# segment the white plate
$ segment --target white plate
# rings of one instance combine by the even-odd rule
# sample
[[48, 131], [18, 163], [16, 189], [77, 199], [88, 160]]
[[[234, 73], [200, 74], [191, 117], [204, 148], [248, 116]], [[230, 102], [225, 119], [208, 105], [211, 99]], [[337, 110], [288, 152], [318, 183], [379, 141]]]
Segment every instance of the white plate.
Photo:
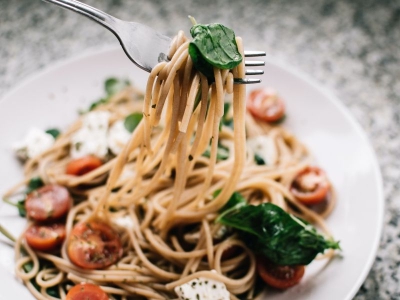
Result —
[[[343, 258], [334, 259], [326, 268], [318, 262], [307, 268], [306, 275], [301, 284], [284, 292], [271, 294], [266, 298], [275, 300], [300, 299], [315, 300], [320, 299], [331, 300], [351, 299], [364, 281], [374, 260], [379, 242], [383, 219], [383, 210], [384, 206], [380, 173], [374, 153], [365, 135], [360, 127], [340, 102], [330, 93], [322, 89], [306, 76], [281, 63], [276, 62], [271, 58], [267, 58], [262, 84], [276, 88], [287, 104], [287, 118], [284, 124], [309, 146], [319, 163], [327, 172], [338, 194], [338, 205], [327, 221], [336, 239], [341, 241]], [[104, 79], [110, 76], [128, 77], [139, 87], [145, 87], [147, 74], [137, 68], [128, 60], [120, 49], [110, 49], [73, 59], [46, 70], [26, 81], [0, 101], [0, 194], [22, 177], [21, 168], [11, 151], [10, 146], [24, 135], [29, 127], [35, 126], [45, 129], [52, 127], [64, 128], [73, 121], [79, 108], [87, 107], [89, 103], [101, 97], [103, 93], [102, 87]], [[26, 289], [15, 279], [13, 271], [13, 252], [10, 246], [0, 242], [0, 299], [32, 299]], [[24, 226], [24, 219], [18, 217], [16, 209], [0, 203], [0, 223], [17, 236]]]

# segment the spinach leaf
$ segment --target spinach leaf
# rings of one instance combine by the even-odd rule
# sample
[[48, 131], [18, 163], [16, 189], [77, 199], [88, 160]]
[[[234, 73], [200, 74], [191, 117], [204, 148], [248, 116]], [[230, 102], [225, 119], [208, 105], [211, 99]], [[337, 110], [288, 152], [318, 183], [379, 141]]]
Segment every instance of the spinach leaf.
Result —
[[266, 165], [266, 164], [263, 158], [257, 154], [254, 154], [254, 159], [257, 165]]
[[105, 90], [108, 96], [111, 96], [121, 91], [125, 88], [130, 85], [130, 82], [127, 80], [123, 80], [116, 78], [109, 78], [105, 81], [104, 86]]
[[[248, 204], [246, 200], [240, 193], [236, 192], [234, 192], [228, 201], [220, 210], [221, 216], [220, 214], [219, 218], [223, 218], [224, 215], [228, 214], [232, 211], [237, 209]], [[216, 198], [219, 194], [221, 190], [217, 190], [214, 194], [214, 198]]]
[[25, 272], [28, 273], [33, 269], [33, 263], [34, 262], [30, 261], [26, 263], [22, 266]]
[[124, 125], [127, 130], [132, 133], [134, 130], [138, 125], [142, 119], [143, 118], [143, 114], [141, 113], [132, 113], [126, 117], [124, 121]]
[[236, 206], [230, 206], [217, 218], [217, 222], [237, 229], [240, 237], [252, 250], [265, 256], [273, 262], [279, 265], [307, 265], [315, 258], [318, 253], [322, 253], [327, 249], [340, 249], [339, 243], [332, 240], [325, 239], [322, 235], [318, 234], [315, 228], [309, 224], [287, 213], [279, 207], [270, 203], [265, 203], [255, 206], [242, 203], [238, 205], [238, 200]]
[[106, 79], [104, 83], [104, 88], [106, 93], [106, 97], [100, 99], [92, 103], [89, 107], [88, 111], [92, 111], [100, 105], [107, 103], [109, 101], [110, 97], [119, 92], [130, 85], [129, 81], [125, 79], [125, 80], [112, 77], [107, 79]]
[[34, 177], [32, 178], [31, 178], [28, 184], [27, 190], [25, 191], [27, 195], [28, 194], [33, 191], [39, 188], [44, 186], [44, 183], [40, 177]]
[[[51, 286], [46, 289], [46, 292], [51, 296], [56, 298], [60, 298], [60, 296], [59, 291], [57, 286]], [[54, 265], [47, 261], [43, 260], [39, 260], [40, 268], [39, 266], [39, 271], [50, 268], [54, 267]], [[22, 266], [25, 272], [28, 273], [33, 269], [33, 262], [29, 261]], [[37, 283], [34, 276], [30, 281], [35, 288], [36, 288], [39, 292], [41, 288]]]
[[[226, 160], [228, 157], [229, 159], [229, 149], [225, 147], [221, 144], [218, 144], [217, 149], [217, 161]], [[202, 155], [209, 158], [211, 154], [211, 146], [208, 146], [204, 153]]]
[[230, 116], [228, 116], [228, 113], [230, 109], [231, 104], [227, 102], [225, 102], [224, 105], [224, 114], [220, 121], [219, 128], [220, 132], [222, 128], [222, 126], [226, 126], [232, 128], [233, 128], [233, 118]]
[[213, 66], [220, 69], [231, 69], [237, 66], [242, 60], [242, 55], [239, 53], [235, 38], [234, 31], [221, 24], [209, 24], [205, 25], [201, 24], [196, 24], [191, 28], [190, 32], [193, 38], [189, 45], [189, 53], [196, 69], [205, 75], [210, 82], [214, 80]]
[[52, 128], [45, 131], [45, 132], [53, 136], [55, 140], [60, 134], [60, 130], [59, 130], [55, 128]]
[[100, 105], [104, 104], [108, 102], [109, 98], [102, 98], [97, 101], [93, 102], [89, 107], [88, 111], [91, 111], [98, 107]]
[[17, 206], [18, 212], [21, 217], [26, 217], [26, 213], [25, 202], [27, 200], [23, 199], [17, 202]]
[[13, 202], [8, 199], [4, 198], [3, 197], [3, 201], [6, 203], [16, 207], [18, 210], [20, 216], [22, 217], [26, 217], [25, 200], [25, 198], [21, 200], [20, 200], [16, 203]]

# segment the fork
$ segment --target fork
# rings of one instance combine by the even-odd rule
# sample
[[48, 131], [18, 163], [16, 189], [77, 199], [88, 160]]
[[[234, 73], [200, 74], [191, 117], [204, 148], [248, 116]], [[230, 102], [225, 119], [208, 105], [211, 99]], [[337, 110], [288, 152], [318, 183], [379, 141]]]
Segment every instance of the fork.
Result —
[[[124, 51], [130, 60], [140, 68], [148, 72], [161, 61], [168, 61], [168, 52], [171, 42], [171, 38], [161, 34], [153, 29], [140, 23], [123, 21], [95, 8], [76, 0], [42, 0], [46, 2], [55, 4], [83, 15], [102, 25], [113, 33], [118, 39]], [[234, 82], [239, 84], [260, 83], [261, 79], [239, 78], [235, 78]], [[265, 52], [259, 51], [244, 51], [245, 57], [251, 57], [266, 56]], [[265, 66], [265, 61], [245, 61], [245, 66]], [[262, 70], [257, 70], [251, 69], [246, 71], [246, 75], [260, 75], [265, 72]]]

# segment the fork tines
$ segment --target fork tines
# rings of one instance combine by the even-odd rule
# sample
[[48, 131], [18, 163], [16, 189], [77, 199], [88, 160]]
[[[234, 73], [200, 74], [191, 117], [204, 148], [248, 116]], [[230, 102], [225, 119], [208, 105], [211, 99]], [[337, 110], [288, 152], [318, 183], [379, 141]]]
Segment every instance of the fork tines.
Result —
[[[259, 79], [251, 79], [247, 78], [241, 79], [235, 78], [235, 83], [244, 84], [260, 83], [262, 81]], [[244, 51], [245, 58], [246, 57], [255, 57], [264, 56], [267, 54], [263, 51], [254, 51], [250, 50], [248, 51]], [[245, 60], [245, 66], [251, 67], [256, 66], [264, 66], [266, 62], [262, 61], [250, 60]], [[264, 74], [264, 71], [259, 69], [258, 70], [246, 69], [246, 75], [260, 75]]]

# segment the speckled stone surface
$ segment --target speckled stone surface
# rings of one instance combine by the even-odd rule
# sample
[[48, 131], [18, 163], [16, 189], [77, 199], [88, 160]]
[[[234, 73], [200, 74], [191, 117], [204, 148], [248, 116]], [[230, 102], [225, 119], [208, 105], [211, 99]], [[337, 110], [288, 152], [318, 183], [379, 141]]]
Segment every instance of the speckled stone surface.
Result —
[[[377, 154], [383, 175], [386, 206], [384, 231], [377, 258], [369, 275], [354, 299], [360, 300], [385, 299], [400, 299], [400, 183], [400, 104], [400, 1], [383, 0], [379, 1], [361, 0], [347, 1], [321, 0], [282, 1], [190, 0], [135, 0], [85, 0], [90, 4], [121, 18], [147, 24], [169, 35], [174, 34], [178, 29], [188, 27], [187, 15], [191, 14], [204, 23], [218, 21], [235, 28], [238, 35], [246, 37], [246, 48], [261, 49], [309, 74], [322, 85], [334, 92], [349, 109], [367, 133]], [[85, 50], [119, 44], [111, 33], [87, 19], [38, 0], [0, 0], [0, 96], [23, 79], [56, 61], [76, 55]]]

